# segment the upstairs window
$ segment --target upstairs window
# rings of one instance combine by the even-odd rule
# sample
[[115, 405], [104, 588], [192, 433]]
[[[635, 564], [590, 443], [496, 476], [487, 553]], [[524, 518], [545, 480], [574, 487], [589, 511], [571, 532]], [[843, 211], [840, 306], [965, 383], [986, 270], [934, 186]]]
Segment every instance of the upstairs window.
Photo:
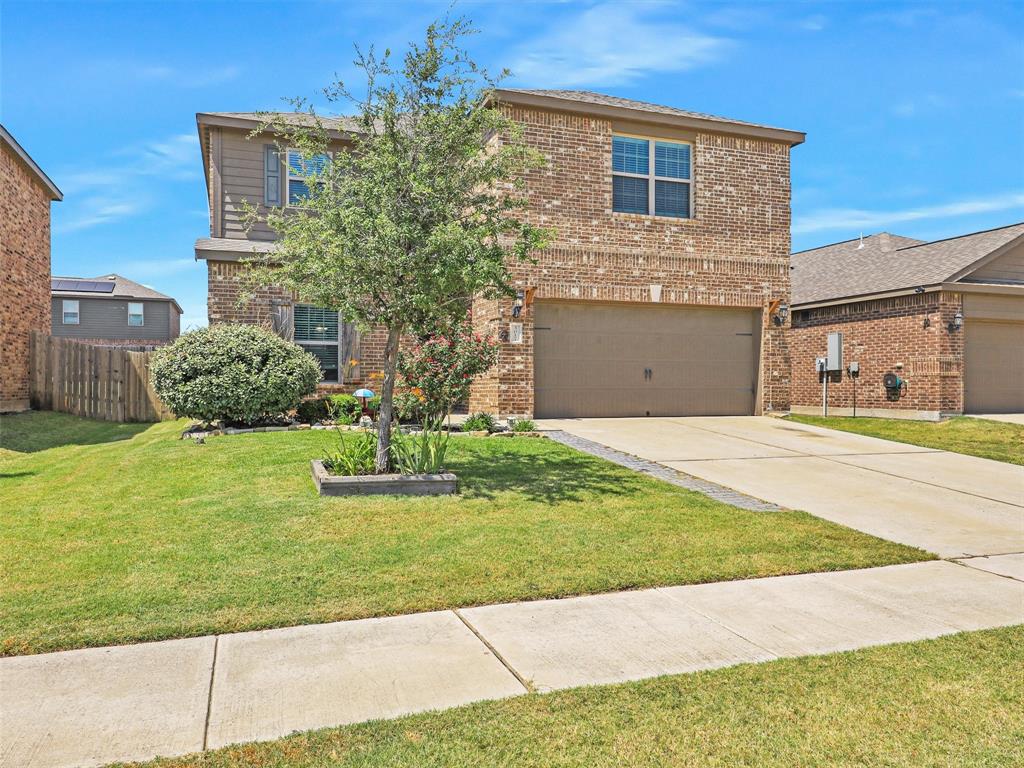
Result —
[[308, 182], [308, 178], [322, 174], [331, 158], [326, 154], [319, 154], [309, 158], [305, 158], [300, 151], [290, 149], [287, 153], [287, 182], [288, 206], [301, 206], [310, 194]]
[[65, 325], [76, 325], [80, 324], [79, 305], [79, 300], [62, 300], [62, 323]]
[[327, 382], [340, 383], [340, 369], [339, 365], [340, 347], [340, 326], [338, 313], [332, 310], [308, 305], [295, 305], [294, 310], [294, 341], [318, 358], [323, 375], [323, 381]]
[[128, 302], [128, 326], [139, 327], [144, 326], [144, 305], [140, 302]]
[[676, 218], [691, 218], [691, 145], [687, 143], [645, 139], [623, 136], [613, 136], [612, 168], [613, 178], [613, 211]]

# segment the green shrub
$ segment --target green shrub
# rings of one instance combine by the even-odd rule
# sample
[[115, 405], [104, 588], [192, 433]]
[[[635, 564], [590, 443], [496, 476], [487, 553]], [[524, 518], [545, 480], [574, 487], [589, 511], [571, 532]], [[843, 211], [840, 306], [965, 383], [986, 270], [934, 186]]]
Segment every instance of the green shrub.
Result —
[[321, 373], [317, 359], [297, 345], [288, 342], [268, 331], [252, 325], [216, 325], [188, 333], [153, 353], [150, 369], [155, 390], [165, 405], [177, 415], [201, 420], [205, 422], [252, 423], [281, 415], [296, 408], [304, 396], [315, 392]]
[[512, 432], [532, 432], [536, 430], [536, 426], [534, 421], [527, 419], [520, 420], [516, 420], [512, 426]]
[[325, 397], [318, 397], [302, 401], [296, 408], [296, 417], [299, 422], [304, 423], [313, 424], [328, 419], [330, 415], [329, 410], [329, 400]]
[[496, 418], [490, 414], [482, 412], [470, 415], [462, 424], [462, 430], [466, 432], [481, 431], [494, 432], [496, 429]]
[[327, 398], [330, 417], [340, 424], [354, 424], [358, 421], [362, 413], [362, 405], [359, 399], [350, 394], [335, 394]]

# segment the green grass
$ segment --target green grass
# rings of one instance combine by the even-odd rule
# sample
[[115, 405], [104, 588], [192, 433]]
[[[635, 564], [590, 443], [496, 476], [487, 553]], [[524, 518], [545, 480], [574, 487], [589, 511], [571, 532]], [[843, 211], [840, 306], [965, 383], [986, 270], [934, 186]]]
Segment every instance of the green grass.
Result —
[[477, 704], [452, 710], [300, 734], [269, 743], [244, 745], [152, 764], [164, 768], [403, 768], [513, 766], [520, 768], [660, 768], [667, 766], [802, 768], [845, 766], [972, 767], [1024, 765], [1024, 626], [824, 656], [791, 659], [626, 684], [586, 688]]
[[960, 417], [940, 422], [930, 422], [899, 419], [830, 417], [791, 415], [789, 419], [797, 422], [831, 428], [925, 447], [939, 449], [1016, 464], [1024, 466], [1024, 425], [1020, 425], [969, 417]]
[[[872, 566], [931, 558], [927, 553], [856, 532], [800, 512], [763, 513], [743, 511], [544, 440], [456, 437], [451, 444], [450, 465], [462, 480], [460, 497], [321, 499], [313, 489], [308, 460], [321, 456], [332, 438], [325, 432], [260, 433], [210, 438], [204, 446], [177, 439], [184, 422], [157, 423], [126, 441], [119, 425], [73, 425], [62, 415], [39, 413], [5, 418], [2, 428], [92, 434], [86, 445], [53, 436], [56, 448], [0, 458], [0, 652], [8, 655], [440, 609], [449, 607], [634, 588]], [[103, 442], [104, 428], [115, 442]]]

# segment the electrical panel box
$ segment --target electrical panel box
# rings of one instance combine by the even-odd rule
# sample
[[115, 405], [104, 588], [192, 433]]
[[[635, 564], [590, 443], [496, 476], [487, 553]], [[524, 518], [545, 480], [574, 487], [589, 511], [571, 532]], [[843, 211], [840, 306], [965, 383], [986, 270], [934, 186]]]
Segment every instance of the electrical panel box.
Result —
[[815, 360], [815, 364], [816, 370], [819, 374], [823, 374], [826, 369], [826, 357], [817, 357]]
[[843, 371], [843, 366], [842, 354], [843, 338], [842, 333], [838, 332], [828, 333], [826, 362], [828, 371]]
[[851, 361], [848, 366], [847, 371], [850, 376], [854, 378], [858, 377], [860, 372], [859, 369], [859, 361]]

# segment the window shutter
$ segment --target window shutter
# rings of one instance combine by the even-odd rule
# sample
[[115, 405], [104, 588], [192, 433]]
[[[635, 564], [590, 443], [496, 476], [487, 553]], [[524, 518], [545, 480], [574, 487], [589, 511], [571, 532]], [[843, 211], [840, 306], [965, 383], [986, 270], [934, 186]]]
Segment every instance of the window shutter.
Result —
[[293, 310], [292, 306], [289, 302], [282, 300], [276, 299], [272, 301], [271, 312], [272, 331], [287, 341], [294, 341], [294, 329]]
[[264, 146], [265, 176], [265, 204], [269, 206], [278, 206], [282, 204], [281, 185], [281, 165], [276, 146], [269, 144]]

